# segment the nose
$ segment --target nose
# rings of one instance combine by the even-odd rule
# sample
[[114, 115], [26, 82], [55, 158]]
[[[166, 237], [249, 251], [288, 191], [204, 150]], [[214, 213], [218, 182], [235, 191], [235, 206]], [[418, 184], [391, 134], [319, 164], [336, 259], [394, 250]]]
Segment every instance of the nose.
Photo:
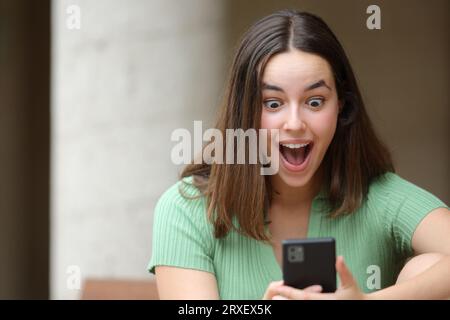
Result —
[[289, 107], [289, 112], [286, 114], [286, 118], [284, 124], [283, 129], [287, 131], [300, 131], [305, 130], [306, 125], [300, 113], [300, 108], [297, 104], [293, 104]]

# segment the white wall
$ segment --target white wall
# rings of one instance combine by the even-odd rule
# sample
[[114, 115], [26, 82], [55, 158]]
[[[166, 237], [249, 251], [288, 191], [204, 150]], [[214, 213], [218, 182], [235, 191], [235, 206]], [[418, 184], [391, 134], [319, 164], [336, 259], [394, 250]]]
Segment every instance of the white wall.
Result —
[[[146, 0], [125, 1], [117, 0], [73, 1], [53, 1], [52, 19], [52, 105], [51, 276], [51, 298], [56, 299], [77, 299], [81, 291], [67, 289], [68, 267], [74, 265], [80, 268], [82, 277], [149, 278], [146, 268], [151, 252], [151, 236], [153, 208], [158, 197], [167, 187], [176, 181], [179, 168], [170, 162], [170, 149], [175, 144], [170, 141], [171, 131], [182, 126], [192, 130], [194, 120], [210, 120], [219, 101], [225, 79], [224, 68], [226, 61], [224, 46], [224, 14], [223, 1], [197, 0], [182, 1]], [[81, 30], [68, 30], [66, 23], [69, 16], [65, 10], [73, 3], [81, 8]]]

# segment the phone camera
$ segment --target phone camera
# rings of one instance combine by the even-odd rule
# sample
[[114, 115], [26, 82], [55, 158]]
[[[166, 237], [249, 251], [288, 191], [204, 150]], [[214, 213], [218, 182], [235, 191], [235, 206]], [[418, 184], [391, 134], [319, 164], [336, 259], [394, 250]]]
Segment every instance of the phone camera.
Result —
[[292, 263], [299, 263], [304, 261], [304, 250], [303, 246], [289, 246], [288, 249], [288, 261]]

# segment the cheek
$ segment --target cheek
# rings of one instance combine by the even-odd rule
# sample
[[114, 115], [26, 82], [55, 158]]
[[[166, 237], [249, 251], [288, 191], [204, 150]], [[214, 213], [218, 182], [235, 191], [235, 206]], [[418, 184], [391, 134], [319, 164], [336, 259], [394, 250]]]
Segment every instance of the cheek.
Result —
[[261, 114], [261, 128], [264, 129], [276, 128], [276, 121], [274, 115], [264, 110], [263, 110]]
[[336, 108], [336, 110], [327, 110], [321, 113], [318, 113], [314, 120], [311, 124], [311, 128], [315, 136], [319, 138], [320, 142], [327, 147], [333, 138], [336, 129], [338, 113]]

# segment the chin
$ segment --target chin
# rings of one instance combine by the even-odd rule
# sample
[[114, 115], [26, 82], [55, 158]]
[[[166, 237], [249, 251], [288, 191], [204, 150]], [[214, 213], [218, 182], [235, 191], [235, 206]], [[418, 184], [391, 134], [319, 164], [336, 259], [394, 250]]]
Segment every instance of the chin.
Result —
[[288, 186], [294, 188], [301, 188], [306, 186], [310, 184], [312, 177], [310, 174], [304, 174], [300, 175], [291, 173], [283, 172], [281, 168], [280, 171], [278, 175], [279, 180], [281, 181]]

